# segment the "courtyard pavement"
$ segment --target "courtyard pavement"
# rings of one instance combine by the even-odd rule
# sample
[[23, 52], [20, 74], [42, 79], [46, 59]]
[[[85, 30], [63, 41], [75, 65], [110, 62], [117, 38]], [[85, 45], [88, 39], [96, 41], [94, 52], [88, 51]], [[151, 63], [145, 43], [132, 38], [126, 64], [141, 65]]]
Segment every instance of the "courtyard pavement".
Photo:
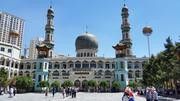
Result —
[[[39, 93], [33, 93], [17, 94], [12, 98], [7, 97], [10, 95], [7, 94], [0, 96], [0, 101], [122, 101], [121, 99], [123, 95], [123, 93], [85, 93], [79, 92], [81, 93], [77, 93], [77, 97], [76, 98], [66, 97], [64, 100], [62, 94], [60, 93], [56, 93], [54, 97], [53, 98], [51, 93], [50, 92], [46, 98], [45, 94]], [[145, 101], [145, 98], [144, 97], [136, 96], [135, 97], [135, 101]], [[162, 96], [160, 101], [180, 101], [180, 100], [178, 100], [167, 98], [162, 98]]]

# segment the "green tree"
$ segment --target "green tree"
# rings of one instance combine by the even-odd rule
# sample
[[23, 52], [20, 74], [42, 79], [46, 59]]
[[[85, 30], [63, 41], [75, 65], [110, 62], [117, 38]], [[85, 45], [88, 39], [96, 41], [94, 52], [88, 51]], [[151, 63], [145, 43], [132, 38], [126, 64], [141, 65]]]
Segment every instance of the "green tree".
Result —
[[0, 71], [0, 86], [5, 87], [8, 85], [8, 72], [3, 68], [1, 68]]
[[112, 88], [116, 91], [119, 91], [120, 87], [120, 83], [118, 81], [114, 81], [112, 84]]
[[94, 80], [89, 80], [88, 83], [89, 88], [90, 86], [90, 91], [95, 91], [96, 85], [97, 87], [97, 82]]
[[22, 76], [18, 76], [17, 78], [16, 76], [16, 88], [21, 91], [27, 91], [31, 88], [33, 87], [33, 81], [31, 77]]
[[51, 82], [51, 87], [54, 87], [58, 89], [59, 87], [60, 89], [60, 82], [56, 80], [56, 82], [55, 80], [52, 84]]
[[73, 86], [73, 82], [69, 80], [65, 80], [63, 84], [60, 86], [65, 87], [72, 87]]
[[103, 88], [104, 93], [105, 92], [107, 87], [108, 87], [108, 85], [107, 81], [101, 81], [99, 85], [102, 89]]
[[40, 81], [39, 83], [40, 87], [45, 88], [43, 87], [48, 87], [49, 85], [48, 81]]

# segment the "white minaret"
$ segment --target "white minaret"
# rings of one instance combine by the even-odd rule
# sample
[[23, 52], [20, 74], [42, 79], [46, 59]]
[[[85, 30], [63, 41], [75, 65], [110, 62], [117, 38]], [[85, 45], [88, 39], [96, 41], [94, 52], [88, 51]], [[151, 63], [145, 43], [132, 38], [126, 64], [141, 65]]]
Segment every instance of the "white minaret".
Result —
[[122, 14], [121, 12], [122, 20], [121, 28], [122, 32], [122, 40], [120, 42], [124, 44], [126, 47], [124, 51], [125, 53], [125, 57], [133, 56], [132, 55], [132, 44], [130, 36], [130, 25], [128, 21], [128, 15], [129, 17], [128, 8], [124, 3], [124, 7], [122, 9]]

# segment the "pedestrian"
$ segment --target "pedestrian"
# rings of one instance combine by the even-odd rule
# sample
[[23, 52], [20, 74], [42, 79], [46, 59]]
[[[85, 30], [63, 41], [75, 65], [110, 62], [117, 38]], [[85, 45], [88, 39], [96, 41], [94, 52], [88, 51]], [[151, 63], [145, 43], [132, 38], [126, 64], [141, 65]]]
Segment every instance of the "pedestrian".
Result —
[[128, 89], [130, 88], [126, 87], [124, 91], [123, 98], [122, 96], [122, 101], [128, 101], [129, 99], [129, 93], [128, 95], [129, 91], [128, 93], [129, 90]]
[[146, 101], [152, 101], [152, 95], [151, 88], [147, 87], [146, 90]]
[[14, 87], [13, 91], [14, 97], [17, 91], [16, 87]]
[[65, 94], [66, 92], [64, 87], [63, 86], [63, 91], [62, 92], [63, 98], [65, 98]]
[[45, 96], [48, 96], [49, 89], [47, 87], [45, 91]]
[[155, 88], [153, 86], [152, 89], [152, 97], [153, 101], [158, 101], [158, 94]]
[[56, 90], [54, 86], [52, 89], [53, 98], [54, 97]]
[[12, 98], [13, 96], [12, 97], [13, 91], [13, 89], [10, 85], [9, 93], [9, 97]]

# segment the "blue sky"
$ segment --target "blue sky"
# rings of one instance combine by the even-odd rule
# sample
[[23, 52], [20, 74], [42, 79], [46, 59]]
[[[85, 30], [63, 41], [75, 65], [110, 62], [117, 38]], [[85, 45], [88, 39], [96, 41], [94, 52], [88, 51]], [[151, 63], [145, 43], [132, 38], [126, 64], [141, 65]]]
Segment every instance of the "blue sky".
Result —
[[[51, 0], [54, 2], [52, 3], [55, 13], [54, 23], [55, 25], [54, 37], [55, 45], [55, 53], [73, 56], [77, 55], [76, 54], [75, 49], [75, 39], [84, 32], [86, 31], [86, 24], [88, 27], [88, 31], [93, 34], [97, 37], [99, 43], [99, 47], [98, 56], [115, 57], [115, 53], [112, 47], [114, 45], [121, 40], [121, 31], [120, 27], [121, 23], [121, 9], [123, 6], [125, 0]], [[153, 29], [153, 33], [150, 37], [151, 53], [156, 54], [164, 49], [163, 45], [167, 37], [170, 36], [174, 42], [180, 40], [180, 5], [180, 0], [126, 0], [125, 2], [128, 6], [130, 15], [129, 18], [131, 26], [131, 30], [130, 34], [132, 39], [133, 45], [133, 54], [137, 56], [137, 57], [148, 56], [147, 45], [147, 39], [142, 33], [142, 28], [147, 25], [151, 25]], [[0, 11], [3, 11], [25, 19], [25, 29], [23, 37], [23, 48], [26, 44], [27, 48], [31, 39], [39, 36], [44, 38], [45, 30], [46, 18], [47, 10], [50, 4], [50, 0], [1, 0], [0, 5]]]

